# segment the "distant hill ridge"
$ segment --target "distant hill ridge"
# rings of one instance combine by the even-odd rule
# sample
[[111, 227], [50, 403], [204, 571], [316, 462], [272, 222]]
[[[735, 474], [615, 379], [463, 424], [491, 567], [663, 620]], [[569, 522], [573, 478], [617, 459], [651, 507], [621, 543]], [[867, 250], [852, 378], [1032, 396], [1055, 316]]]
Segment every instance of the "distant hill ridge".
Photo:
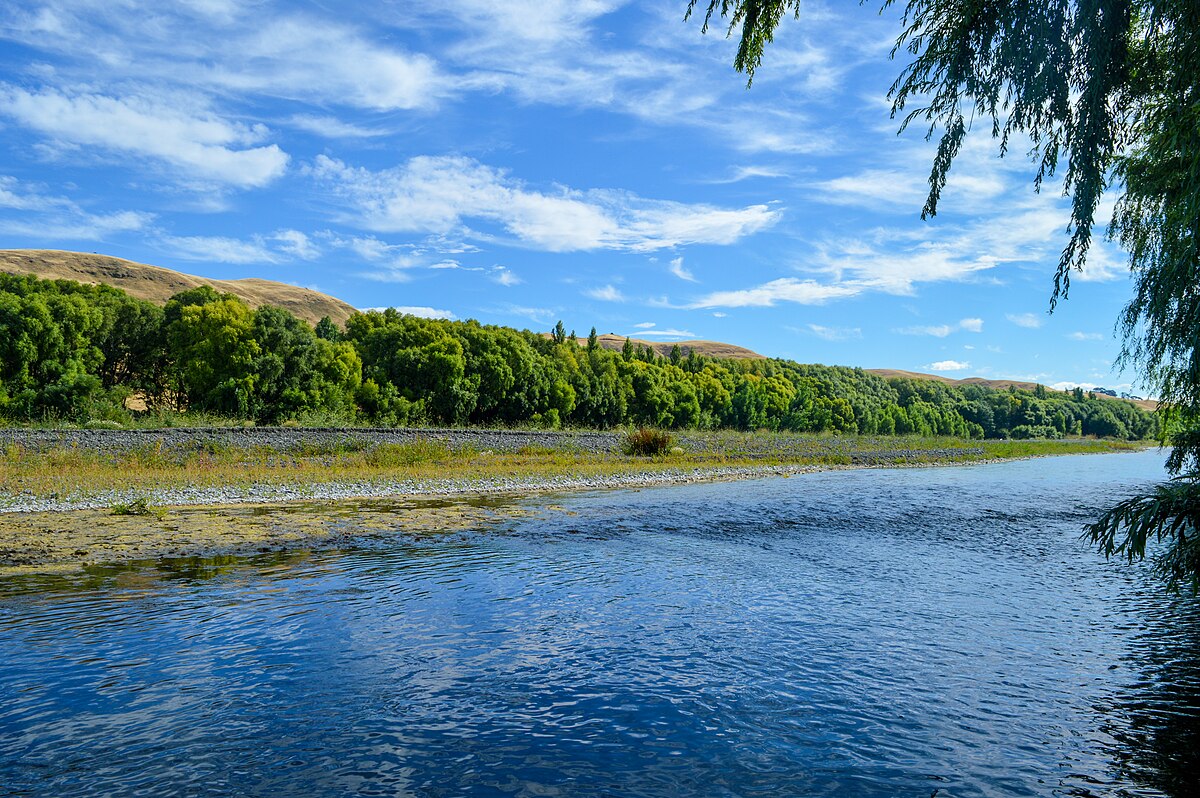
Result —
[[[725, 343], [703, 340], [685, 340], [668, 342], [647, 340], [630, 337], [629, 339], [634, 347], [647, 347], [654, 351], [657, 356], [668, 357], [674, 346], [678, 345], [685, 358], [693, 350], [698, 356], [728, 359], [765, 359], [765, 356], [743, 347]], [[598, 344], [605, 349], [621, 352], [627, 337], [611, 333], [597, 335]], [[576, 343], [581, 346], [586, 346], [587, 338], [576, 337]], [[550, 333], [542, 333], [546, 337], [550, 337]]]
[[[1038, 384], [1034, 382], [1005, 379], [988, 379], [977, 377], [956, 379], [935, 375], [891, 369], [866, 369], [866, 371], [884, 378], [904, 378], [918, 380], [930, 380], [956, 386], [967, 385], [978, 385], [996, 390], [1006, 390], [1011, 387], [1025, 391], [1034, 391]], [[1126, 401], [1146, 410], [1154, 411], [1158, 405], [1158, 401], [1146, 399], [1124, 399], [1113, 395], [1097, 392], [1098, 398]], [[1084, 386], [1085, 393], [1092, 390]]]
[[341, 300], [313, 290], [268, 280], [253, 278], [230, 280], [209, 279], [160, 267], [97, 254], [52, 250], [0, 250], [0, 272], [33, 275], [43, 279], [62, 279], [91, 284], [104, 284], [123, 290], [131, 296], [161, 305], [176, 293], [206, 284], [219, 292], [235, 294], [252, 307], [267, 305], [280, 307], [313, 324], [325, 316], [342, 325], [357, 310]]

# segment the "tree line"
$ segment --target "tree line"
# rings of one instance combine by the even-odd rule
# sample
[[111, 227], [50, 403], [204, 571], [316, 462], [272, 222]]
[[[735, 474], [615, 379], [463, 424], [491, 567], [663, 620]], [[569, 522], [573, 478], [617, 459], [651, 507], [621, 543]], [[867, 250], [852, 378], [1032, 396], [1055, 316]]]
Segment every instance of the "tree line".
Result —
[[126, 399], [136, 394], [150, 409], [197, 410], [260, 423], [508, 425], [757, 429], [895, 435], [1043, 438], [1084, 435], [1140, 439], [1158, 434], [1156, 417], [1127, 402], [1104, 400], [1083, 392], [998, 390], [911, 379], [888, 379], [854, 368], [802, 364], [780, 359], [715, 359], [674, 348], [667, 357], [627, 340], [620, 353], [599, 346], [594, 330], [583, 346], [559, 324], [550, 336], [480, 323], [419, 318], [388, 310], [354, 314], [343, 328], [324, 318], [314, 327], [283, 309], [267, 306], [253, 309], [236, 296], [201, 287], [178, 293], [162, 308], [110, 287], [0, 274], [0, 416], [10, 421], [116, 419], [127, 416]]

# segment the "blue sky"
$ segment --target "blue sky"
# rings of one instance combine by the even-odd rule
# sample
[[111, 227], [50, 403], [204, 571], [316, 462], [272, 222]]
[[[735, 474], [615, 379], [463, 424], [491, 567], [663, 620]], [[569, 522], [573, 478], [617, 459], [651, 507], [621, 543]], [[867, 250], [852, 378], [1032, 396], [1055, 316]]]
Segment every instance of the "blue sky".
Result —
[[1020, 146], [1001, 161], [984, 124], [963, 149], [935, 220], [919, 219], [933, 147], [917, 124], [900, 137], [885, 95], [902, 64], [888, 59], [899, 21], [858, 4], [813, 2], [780, 32], [750, 90], [731, 66], [735, 42], [682, 20], [686, 2], [444, 0], [355, 3], [97, 0], [10, 1], [0, 27], [0, 247], [94, 251], [216, 278], [260, 277], [313, 287], [363, 308], [394, 306], [420, 313], [547, 331], [559, 318], [583, 335], [590, 329], [655, 339], [712, 338], [799, 361], [1129, 389], [1136, 375], [1113, 373], [1115, 319], [1131, 290], [1121, 251], [1103, 243], [1054, 315], [1047, 315], [1052, 273], [1066, 235], [1066, 203], [1055, 183], [1038, 195]]

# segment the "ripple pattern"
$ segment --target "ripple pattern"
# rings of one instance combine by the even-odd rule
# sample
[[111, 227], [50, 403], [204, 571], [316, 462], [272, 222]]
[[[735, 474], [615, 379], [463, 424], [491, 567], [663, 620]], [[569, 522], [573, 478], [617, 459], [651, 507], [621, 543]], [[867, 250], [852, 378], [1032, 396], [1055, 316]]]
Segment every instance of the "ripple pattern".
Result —
[[1200, 601], [1167, 595], [1146, 568], [1106, 563], [1078, 539], [1080, 527], [1098, 508], [1160, 477], [1161, 454], [1070, 457], [968, 468], [834, 472], [793, 478], [561, 497], [560, 507], [490, 532], [401, 538], [362, 550], [235, 561], [172, 563], [96, 571], [78, 582], [0, 581], [0, 794], [19, 796], [931, 796], [1194, 796], [1200, 794]]

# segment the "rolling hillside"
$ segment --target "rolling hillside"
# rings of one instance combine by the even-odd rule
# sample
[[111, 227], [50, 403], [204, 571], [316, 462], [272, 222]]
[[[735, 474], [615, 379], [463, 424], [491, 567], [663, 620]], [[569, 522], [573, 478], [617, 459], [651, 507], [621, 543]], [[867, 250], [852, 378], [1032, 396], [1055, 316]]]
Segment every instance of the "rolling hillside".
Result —
[[0, 250], [0, 271], [17, 274], [31, 274], [43, 279], [63, 279], [92, 284], [106, 284], [123, 290], [132, 296], [161, 305], [178, 292], [204, 285], [208, 285], [221, 292], [231, 293], [246, 301], [250, 306], [270, 305], [280, 307], [311, 323], [315, 323], [325, 316], [342, 325], [356, 310], [345, 302], [310, 289], [262, 279], [214, 280], [159, 267], [102, 255], [54, 250]]
[[[677, 343], [685, 357], [693, 350], [697, 355], [715, 358], [740, 359], [764, 359], [764, 356], [743, 347], [725, 343], [702, 340], [692, 340], [665, 342], [631, 338], [633, 346], [649, 347], [659, 356], [667, 357]], [[599, 346], [614, 351], [622, 351], [626, 337], [611, 333], [597, 335]], [[576, 342], [581, 346], [586, 346], [587, 338], [576, 338]], [[543, 334], [548, 337], [549, 333]]]

